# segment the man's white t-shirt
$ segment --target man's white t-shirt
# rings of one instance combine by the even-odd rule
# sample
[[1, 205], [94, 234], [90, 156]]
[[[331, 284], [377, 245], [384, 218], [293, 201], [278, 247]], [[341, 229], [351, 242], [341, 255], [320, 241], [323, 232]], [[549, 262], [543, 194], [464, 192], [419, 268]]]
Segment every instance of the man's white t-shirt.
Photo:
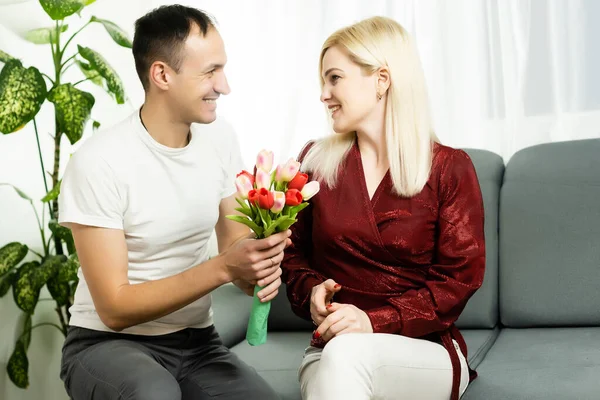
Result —
[[[185, 148], [169, 148], [155, 141], [145, 129], [136, 110], [131, 116], [110, 129], [98, 132], [81, 145], [69, 161], [62, 181], [59, 199], [59, 223], [68, 227], [70, 223], [123, 230], [128, 250], [128, 278], [131, 284], [138, 284], [175, 275], [208, 259], [208, 242], [218, 218], [220, 200], [235, 193], [234, 176], [244, 167], [234, 130], [220, 118], [211, 124], [193, 124], [191, 128], [191, 140]], [[156, 320], [124, 329], [123, 333], [150, 335], [166, 334], [189, 327], [202, 328], [212, 325], [211, 299], [209, 294], [181, 309]], [[71, 311], [70, 325], [111, 332], [99, 319], [88, 286], [80, 268], [79, 281]]]

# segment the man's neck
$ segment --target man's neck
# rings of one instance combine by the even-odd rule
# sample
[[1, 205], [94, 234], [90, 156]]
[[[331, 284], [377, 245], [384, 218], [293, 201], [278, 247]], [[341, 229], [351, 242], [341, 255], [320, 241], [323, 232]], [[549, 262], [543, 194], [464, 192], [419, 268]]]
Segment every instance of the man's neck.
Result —
[[181, 148], [186, 146], [190, 140], [190, 125], [186, 123], [179, 121], [169, 114], [167, 107], [161, 106], [152, 102], [146, 101], [142, 107], [140, 113], [140, 118], [143, 125], [154, 140], [165, 146], [173, 148]]

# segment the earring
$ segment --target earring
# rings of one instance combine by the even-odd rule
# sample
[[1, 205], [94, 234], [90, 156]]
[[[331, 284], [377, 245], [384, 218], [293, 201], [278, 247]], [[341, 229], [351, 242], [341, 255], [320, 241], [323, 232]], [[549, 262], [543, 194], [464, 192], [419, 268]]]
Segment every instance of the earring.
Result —
[[377, 93], [377, 98], [379, 102], [382, 98], [382, 95], [379, 93]]

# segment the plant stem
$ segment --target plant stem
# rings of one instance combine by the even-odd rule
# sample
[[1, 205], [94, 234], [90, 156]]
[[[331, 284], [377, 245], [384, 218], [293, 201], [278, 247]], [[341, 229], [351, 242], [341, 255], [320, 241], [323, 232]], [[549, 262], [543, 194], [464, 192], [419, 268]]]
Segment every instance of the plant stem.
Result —
[[92, 78], [88, 78], [80, 80], [73, 84], [73, 86], [75, 86], [86, 81], [90, 80]]
[[64, 315], [63, 315], [61, 307], [57, 304], [56, 311], [59, 317], [59, 318], [62, 328], [61, 328], [57, 326], [66, 337], [67, 332], [67, 328], [68, 326], [66, 322], [65, 321]]
[[29, 251], [40, 257], [42, 259], [45, 257], [43, 256], [39, 253], [30, 248], [29, 247]]
[[52, 84], [53, 85], [54, 85], [54, 81], [51, 77], [44, 73], [40, 73], [49, 80]]
[[20, 335], [18, 340], [19, 340], [26, 334], [32, 332], [35, 328], [43, 326], [53, 326], [58, 329], [66, 336], [66, 331], [64, 331], [61, 327], [54, 323], [46, 322], [42, 323], [39, 323], [32, 326], [29, 330], [24, 332]]
[[61, 69], [62, 68], [70, 61], [75, 58], [78, 54], [79, 53], [76, 53], [64, 61], [61, 65]]
[[77, 34], [78, 34], [92, 22], [91, 20], [90, 20], [82, 27], [71, 36], [67, 41], [64, 46], [62, 50], [59, 49], [60, 54], [61, 52], [61, 58], [62, 56], [62, 55], [67, 48], [69, 44]]
[[[55, 144], [54, 159], [54, 163], [52, 175], [52, 179], [53, 189], [58, 183], [58, 179], [60, 160], [60, 145], [62, 134], [57, 116], [55, 110], [55, 134], [54, 138]], [[63, 52], [60, 48], [60, 29], [59, 22], [56, 20], [56, 50], [54, 53], [55, 81], [55, 85], [59, 86], [61, 82], [62, 64], [62, 58]], [[50, 214], [52, 219], [56, 219], [58, 215], [58, 199], [56, 199], [51, 202], [51, 210]], [[57, 255], [63, 255], [63, 250], [61, 240], [57, 237], [55, 237], [55, 250]]]

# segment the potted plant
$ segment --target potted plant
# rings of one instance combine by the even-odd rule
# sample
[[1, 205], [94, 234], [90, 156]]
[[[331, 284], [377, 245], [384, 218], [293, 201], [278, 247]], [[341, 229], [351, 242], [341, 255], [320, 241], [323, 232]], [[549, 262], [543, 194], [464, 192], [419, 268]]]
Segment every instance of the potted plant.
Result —
[[[0, 183], [0, 188], [12, 189], [22, 198], [31, 203], [37, 220], [41, 243], [33, 249], [24, 243], [12, 242], [0, 247], [0, 297], [12, 292], [15, 303], [25, 314], [24, 323], [7, 364], [7, 372], [12, 382], [22, 389], [29, 386], [28, 369], [29, 362], [27, 352], [33, 330], [40, 325], [54, 326], [66, 336], [69, 319], [69, 309], [78, 280], [77, 275], [79, 264], [71, 231], [57, 224], [58, 206], [61, 141], [68, 140], [72, 145], [80, 140], [91, 120], [90, 116], [95, 103], [94, 95], [77, 87], [83, 82], [90, 81], [102, 87], [121, 105], [126, 101], [123, 86], [117, 74], [103, 56], [91, 48], [75, 43], [78, 34], [91, 24], [101, 24], [116, 44], [131, 49], [131, 43], [125, 31], [112, 22], [93, 16], [78, 30], [71, 33], [66, 20], [81, 11], [96, 0], [39, 0], [40, 6], [54, 22], [54, 26], [29, 30], [24, 37], [33, 43], [50, 47], [51, 52], [45, 53], [52, 57], [53, 72], [45, 73], [33, 66], [26, 66], [16, 57], [0, 50], [0, 132], [4, 134], [14, 134], [28, 124], [33, 123], [40, 163], [40, 171], [43, 176], [46, 195], [40, 200], [43, 204], [42, 212], [38, 213], [33, 199], [10, 183]], [[44, 165], [35, 116], [47, 102], [52, 103], [54, 110], [54, 163], [48, 170]], [[40, 291], [46, 287], [56, 305], [56, 320], [32, 325], [32, 316], [40, 299]], [[65, 79], [65, 71], [72, 67], [78, 67], [82, 78], [72, 83]], [[34, 254], [35, 259], [24, 262], [28, 253]], [[92, 127], [97, 128], [100, 124], [93, 120]]]

